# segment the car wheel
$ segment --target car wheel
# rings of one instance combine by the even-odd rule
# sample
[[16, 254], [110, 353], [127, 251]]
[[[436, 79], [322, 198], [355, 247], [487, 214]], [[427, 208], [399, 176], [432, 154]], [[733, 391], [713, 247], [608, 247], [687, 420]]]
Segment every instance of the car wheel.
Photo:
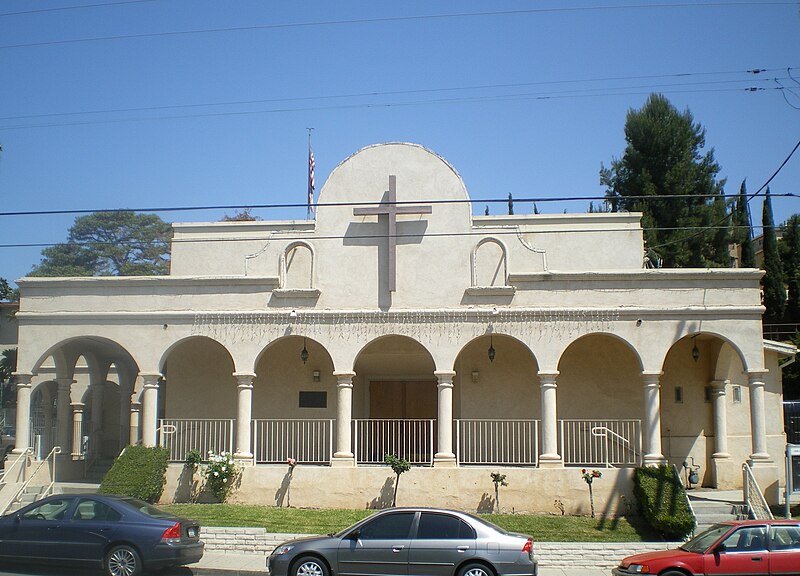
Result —
[[472, 563], [464, 566], [459, 572], [459, 576], [494, 576], [494, 572], [484, 564]]
[[291, 571], [290, 576], [329, 576], [329, 572], [327, 567], [323, 561], [313, 556], [302, 556], [295, 562]]
[[105, 565], [105, 573], [109, 576], [138, 576], [142, 571], [141, 561], [139, 555], [135, 549], [128, 545], [119, 545], [112, 548], [106, 556]]

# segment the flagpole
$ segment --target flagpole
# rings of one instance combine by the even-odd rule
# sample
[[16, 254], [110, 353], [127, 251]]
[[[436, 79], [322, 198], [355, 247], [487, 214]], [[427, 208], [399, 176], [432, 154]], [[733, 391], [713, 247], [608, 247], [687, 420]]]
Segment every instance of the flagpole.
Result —
[[307, 211], [307, 218], [309, 220], [314, 209], [313, 207], [315, 183], [314, 178], [314, 172], [315, 164], [311, 141], [311, 133], [314, 128], [307, 128], [308, 132], [308, 188]]

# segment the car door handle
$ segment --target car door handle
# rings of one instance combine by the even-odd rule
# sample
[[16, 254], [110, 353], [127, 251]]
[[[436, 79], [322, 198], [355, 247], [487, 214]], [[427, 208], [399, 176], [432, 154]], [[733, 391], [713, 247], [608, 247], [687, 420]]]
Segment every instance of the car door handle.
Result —
[[392, 551], [395, 553], [397, 553], [403, 550], [404, 549], [404, 545], [398, 545], [392, 547]]
[[459, 546], [458, 545], [457, 550], [460, 552], [466, 552], [469, 548], [469, 546], [463, 545]]
[[762, 561], [762, 557], [751, 557], [751, 560], [754, 561], [758, 561], [758, 562]]

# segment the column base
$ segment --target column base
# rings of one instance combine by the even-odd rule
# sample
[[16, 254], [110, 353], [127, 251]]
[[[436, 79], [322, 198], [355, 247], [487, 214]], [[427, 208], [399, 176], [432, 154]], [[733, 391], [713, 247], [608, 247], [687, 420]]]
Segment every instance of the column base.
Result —
[[356, 464], [354, 456], [352, 453], [335, 453], [333, 457], [330, 462], [331, 467], [350, 467], [348, 468], [356, 467]]
[[714, 488], [724, 490], [728, 490], [739, 489], [741, 485], [742, 474], [741, 469], [741, 464], [737, 464], [728, 453], [714, 453], [710, 463], [710, 468]]
[[442, 468], [455, 468], [459, 466], [457, 462], [454, 454], [441, 453], [437, 453], [434, 457], [433, 467]]
[[666, 458], [661, 454], [646, 454], [643, 458], [643, 465], [649, 467], [654, 467], [662, 465], [667, 464]]
[[235, 463], [240, 466], [254, 466], [253, 454], [249, 453], [235, 453], [233, 456]]
[[750, 455], [750, 457], [747, 462], [751, 468], [755, 468], [761, 466], [773, 466], [774, 462], [771, 457], [768, 453], [755, 453]]
[[563, 468], [564, 466], [563, 460], [561, 456], [557, 454], [540, 454], [538, 461], [538, 468]]

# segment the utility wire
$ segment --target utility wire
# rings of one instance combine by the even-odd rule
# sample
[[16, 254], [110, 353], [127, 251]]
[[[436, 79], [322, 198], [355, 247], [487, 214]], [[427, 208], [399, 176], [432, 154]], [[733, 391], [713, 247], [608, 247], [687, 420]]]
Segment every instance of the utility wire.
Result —
[[41, 9], [37, 9], [13, 12], [0, 13], [0, 17], [24, 15], [32, 14], [74, 10], [123, 5], [128, 4], [135, 4], [153, 2], [158, 0], [119, 0], [121, 1], [92, 4], [87, 4], [61, 7]]
[[0, 49], [23, 48], [118, 40], [160, 37], [171, 37], [202, 34], [312, 27], [418, 21], [506, 16], [518, 16], [536, 14], [576, 12], [593, 12], [637, 9], [708, 8], [755, 6], [787, 6], [796, 5], [796, 1], [778, 1], [768, 2], [753, 1], [749, 2], [714, 2], [702, 3], [692, 2], [635, 4], [576, 7], [542, 8], [515, 10], [453, 13], [422, 15], [395, 16], [371, 18], [298, 22], [189, 30], [114, 35], [72, 39], [0, 45]]
[[[0, 212], [0, 216], [31, 216], [54, 215], [85, 214], [101, 212], [152, 212], [156, 213], [222, 210], [290, 209], [307, 207], [307, 202], [295, 203], [221, 205], [204, 205], [168, 207], [112, 208], [15, 211]], [[381, 204], [398, 206], [423, 203], [430, 204], [457, 204], [508, 203], [508, 197], [503, 198], [477, 199], [439, 199], [381, 202]], [[564, 197], [527, 197], [513, 198], [514, 203], [531, 203], [605, 201], [612, 200], [607, 196], [568, 196]], [[665, 196], [626, 196], [624, 199], [654, 201], [673, 198], [712, 199], [718, 198], [727, 200], [739, 198], [737, 193], [731, 194], [708, 194], [704, 195], [680, 194]], [[380, 202], [363, 201], [364, 202], [316, 202], [314, 207], [349, 207], [372, 206]], [[774, 197], [799, 198], [799, 194], [790, 192], [771, 195]]]

